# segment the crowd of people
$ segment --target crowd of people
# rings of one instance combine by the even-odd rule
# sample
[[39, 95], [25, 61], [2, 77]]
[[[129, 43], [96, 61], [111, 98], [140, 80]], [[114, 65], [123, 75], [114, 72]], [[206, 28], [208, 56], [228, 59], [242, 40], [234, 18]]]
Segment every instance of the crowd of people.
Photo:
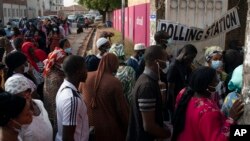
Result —
[[229, 141], [230, 126], [236, 124], [243, 112], [244, 104], [240, 96], [242, 85], [243, 65], [243, 53], [237, 42], [233, 41], [230, 45], [229, 49], [225, 50], [218, 46], [208, 47], [204, 53], [205, 62], [204, 66], [194, 66], [193, 62], [198, 52], [196, 47], [191, 44], [186, 44], [180, 49], [175, 57], [167, 53], [166, 49], [168, 45], [168, 36], [166, 32], [160, 31], [155, 34], [156, 45], [147, 47], [142, 43], [134, 44], [134, 54], [127, 59], [123, 44], [111, 43], [108, 34], [103, 34], [96, 42], [96, 46], [99, 51], [99, 54], [84, 57], [72, 55], [70, 42], [65, 38], [67, 35], [65, 26], [59, 21], [51, 21], [38, 22], [37, 24], [26, 22], [24, 29], [12, 28], [13, 34], [7, 34], [5, 30], [1, 30], [0, 40], [1, 58], [1, 71], [0, 116], [0, 141], [108, 141], [153, 141], [157, 140], [186, 141]]

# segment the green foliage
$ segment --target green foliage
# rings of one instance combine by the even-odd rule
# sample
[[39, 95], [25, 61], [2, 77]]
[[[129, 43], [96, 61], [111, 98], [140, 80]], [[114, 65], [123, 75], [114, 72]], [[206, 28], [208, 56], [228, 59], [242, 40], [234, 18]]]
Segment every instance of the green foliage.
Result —
[[87, 6], [89, 9], [93, 9], [105, 12], [111, 11], [118, 8], [121, 8], [121, 0], [79, 0], [78, 2], [79, 4]]

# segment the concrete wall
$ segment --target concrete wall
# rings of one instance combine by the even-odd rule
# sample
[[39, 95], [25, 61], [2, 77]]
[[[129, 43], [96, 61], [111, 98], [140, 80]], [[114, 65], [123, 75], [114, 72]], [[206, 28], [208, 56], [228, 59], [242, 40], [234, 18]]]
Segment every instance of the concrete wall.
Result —
[[[250, 99], [249, 101], [250, 93], [250, 10], [248, 9], [246, 21], [246, 26], [245, 31], [246, 29], [245, 36], [245, 57], [243, 70], [244, 74], [243, 79], [244, 79], [243, 84], [242, 92], [244, 103], [245, 103], [244, 108], [244, 112], [243, 116], [239, 119], [238, 123], [241, 124], [249, 125], [250, 123]], [[246, 7], [247, 5], [249, 9], [250, 7], [250, 0], [248, 0], [246, 4]]]
[[[210, 26], [213, 22], [221, 17], [228, 9], [228, 1], [226, 0], [166, 0], [165, 5], [165, 19], [170, 21], [177, 22], [181, 24], [183, 24], [194, 27], [202, 28], [206, 28], [206, 26]], [[205, 41], [199, 42], [189, 42], [196, 46], [199, 52], [197, 58], [196, 56], [196, 60], [203, 64], [204, 60], [204, 48], [214, 45], [221, 46], [223, 49], [225, 46], [225, 34], [222, 34], [216, 37]], [[170, 52], [175, 55], [178, 49], [184, 45], [170, 45], [169, 49], [169, 53]]]

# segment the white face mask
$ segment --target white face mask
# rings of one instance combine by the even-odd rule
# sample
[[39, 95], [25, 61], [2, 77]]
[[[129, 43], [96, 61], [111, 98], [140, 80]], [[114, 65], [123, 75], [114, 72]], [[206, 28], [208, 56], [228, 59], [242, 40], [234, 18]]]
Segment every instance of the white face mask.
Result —
[[164, 74], [166, 74], [167, 73], [169, 68], [169, 63], [170, 65], [169, 61], [166, 61], [166, 67], [162, 69], [161, 69]]
[[29, 63], [28, 64], [28, 65], [24, 67], [24, 73], [27, 73], [28, 72], [30, 68]]

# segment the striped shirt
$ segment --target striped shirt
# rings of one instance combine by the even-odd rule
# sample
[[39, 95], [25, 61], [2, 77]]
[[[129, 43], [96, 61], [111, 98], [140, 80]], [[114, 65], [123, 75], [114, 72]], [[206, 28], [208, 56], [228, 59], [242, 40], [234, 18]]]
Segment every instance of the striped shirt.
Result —
[[143, 73], [138, 79], [133, 90], [132, 91], [133, 98], [131, 104], [132, 104], [132, 108], [127, 135], [127, 141], [153, 141], [158, 138], [145, 131], [144, 130], [143, 125], [142, 112], [153, 112], [155, 113], [155, 117], [154, 122], [156, 122], [161, 128], [163, 125], [162, 108], [162, 104], [160, 88], [158, 84], [158, 76], [148, 68], [146, 67]]
[[56, 141], [62, 141], [63, 133], [63, 126], [76, 126], [75, 132], [74, 135], [74, 140], [77, 141], [88, 141], [89, 129], [87, 110], [86, 106], [82, 99], [80, 94], [75, 87], [75, 86], [66, 80], [65, 79], [58, 91], [56, 98], [56, 108], [57, 116], [58, 132], [56, 136]]

